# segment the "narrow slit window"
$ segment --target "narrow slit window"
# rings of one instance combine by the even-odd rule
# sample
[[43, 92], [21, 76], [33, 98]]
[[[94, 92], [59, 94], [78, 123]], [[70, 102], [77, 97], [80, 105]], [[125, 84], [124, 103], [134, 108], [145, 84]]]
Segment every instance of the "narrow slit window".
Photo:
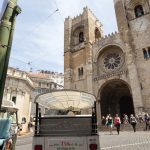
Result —
[[150, 47], [148, 47], [148, 53], [150, 59]]
[[83, 66], [81, 69], [81, 75], [83, 75]]
[[84, 72], [83, 71], [83, 67], [79, 68], [78, 69], [78, 76], [81, 77], [82, 77]]
[[144, 60], [145, 59], [149, 58], [148, 57], [148, 54], [146, 50], [147, 49], [143, 49]]

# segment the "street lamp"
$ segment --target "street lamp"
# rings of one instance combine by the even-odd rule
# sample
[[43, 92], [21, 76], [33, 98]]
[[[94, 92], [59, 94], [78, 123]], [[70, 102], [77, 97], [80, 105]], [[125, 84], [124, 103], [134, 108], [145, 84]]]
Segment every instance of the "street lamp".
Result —
[[17, 6], [17, 0], [4, 0], [2, 9], [0, 17], [0, 108], [1, 108], [3, 96], [4, 89], [7, 72], [8, 65], [10, 54], [12, 43], [14, 31], [15, 26], [16, 18], [19, 13], [21, 13], [21, 10], [19, 6]]

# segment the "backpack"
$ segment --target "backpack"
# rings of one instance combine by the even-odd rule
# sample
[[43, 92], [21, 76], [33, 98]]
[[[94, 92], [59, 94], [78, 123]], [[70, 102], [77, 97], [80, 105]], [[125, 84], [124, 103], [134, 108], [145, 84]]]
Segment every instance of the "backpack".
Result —
[[131, 118], [131, 123], [136, 123], [136, 121], [135, 117], [131, 117], [130, 120]]

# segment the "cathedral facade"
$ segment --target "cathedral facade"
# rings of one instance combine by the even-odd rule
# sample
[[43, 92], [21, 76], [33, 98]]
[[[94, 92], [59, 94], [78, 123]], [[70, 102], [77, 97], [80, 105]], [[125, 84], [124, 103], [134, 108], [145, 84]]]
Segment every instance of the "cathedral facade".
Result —
[[94, 94], [97, 99], [97, 108], [99, 112], [99, 118], [104, 115], [117, 113], [122, 116], [125, 113], [129, 115], [133, 113], [136, 114], [143, 111], [150, 112], [150, 0], [114, 0], [114, 4], [115, 8], [118, 27], [118, 32], [105, 36], [103, 32], [102, 25], [93, 13], [87, 7], [83, 9], [83, 13], [74, 18], [67, 17], [65, 21], [64, 39], [64, 64], [65, 78], [64, 85], [66, 89], [74, 89], [83, 91]]

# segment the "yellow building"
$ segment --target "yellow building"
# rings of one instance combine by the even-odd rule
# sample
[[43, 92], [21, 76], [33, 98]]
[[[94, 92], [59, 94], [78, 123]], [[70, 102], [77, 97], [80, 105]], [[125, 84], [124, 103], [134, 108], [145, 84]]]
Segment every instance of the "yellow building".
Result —
[[22, 121], [26, 121], [26, 123], [22, 125], [22, 133], [24, 132], [28, 132], [28, 124], [30, 120], [31, 104], [31, 98], [32, 92], [34, 88], [34, 86], [32, 80], [29, 78], [27, 73], [18, 69], [10, 68], [9, 68], [7, 72], [7, 77], [6, 81], [4, 94], [3, 99], [4, 100], [6, 100], [13, 101], [16, 106], [19, 109], [18, 114], [18, 120], [20, 124]]

